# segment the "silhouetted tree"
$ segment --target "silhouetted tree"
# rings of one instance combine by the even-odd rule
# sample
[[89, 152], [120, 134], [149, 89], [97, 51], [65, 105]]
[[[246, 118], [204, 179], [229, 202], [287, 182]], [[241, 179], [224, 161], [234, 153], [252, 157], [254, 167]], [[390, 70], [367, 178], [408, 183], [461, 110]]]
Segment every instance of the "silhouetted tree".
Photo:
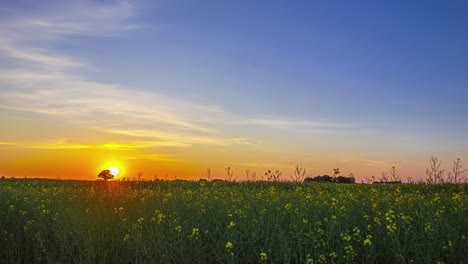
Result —
[[355, 183], [355, 178], [353, 177], [349, 177], [339, 176], [335, 178], [328, 175], [322, 175], [324, 176], [309, 177], [305, 178], [304, 181], [305, 182], [309, 182], [313, 181], [313, 182], [332, 183]]
[[101, 178], [105, 181], [110, 180], [108, 179], [113, 179], [114, 177], [114, 175], [110, 173], [110, 170], [104, 170], [100, 173], [99, 173], [97, 177], [100, 178]]

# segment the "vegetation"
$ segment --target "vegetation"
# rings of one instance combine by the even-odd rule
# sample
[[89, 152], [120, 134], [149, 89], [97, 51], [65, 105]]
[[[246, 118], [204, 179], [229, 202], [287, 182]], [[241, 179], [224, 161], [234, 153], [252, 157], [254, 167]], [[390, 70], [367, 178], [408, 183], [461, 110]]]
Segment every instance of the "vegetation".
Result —
[[409, 185], [381, 185], [267, 182], [200, 182], [166, 181], [142, 182], [99, 181], [95, 182], [22, 179], [0, 179], [0, 262], [5, 263], [461, 263], [466, 260], [468, 223], [466, 219], [467, 211], [467, 184]]
[[114, 178], [114, 176], [115, 175], [111, 174], [110, 170], [104, 170], [100, 172], [97, 177], [100, 178], [101, 178], [105, 181], [107, 181]]
[[345, 176], [332, 177], [328, 175], [322, 175], [324, 176], [308, 177], [303, 180], [306, 182], [313, 182], [332, 183], [355, 183], [355, 178], [353, 177], [343, 177]]

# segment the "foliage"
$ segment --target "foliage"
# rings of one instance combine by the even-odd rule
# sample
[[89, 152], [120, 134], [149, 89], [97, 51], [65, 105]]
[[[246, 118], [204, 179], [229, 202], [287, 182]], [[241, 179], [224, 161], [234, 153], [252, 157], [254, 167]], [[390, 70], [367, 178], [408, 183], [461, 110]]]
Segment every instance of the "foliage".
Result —
[[313, 182], [332, 183], [355, 183], [355, 178], [353, 177], [343, 177], [345, 176], [332, 177], [328, 175], [322, 175], [324, 176], [309, 177], [305, 178], [304, 181], [305, 182]]
[[111, 174], [110, 170], [103, 170], [103, 171], [99, 173], [97, 177], [100, 178], [101, 178], [105, 181], [109, 180], [114, 178], [114, 176], [115, 175]]
[[463, 263], [468, 251], [467, 184], [409, 185], [383, 185], [264, 182], [203, 182], [169, 181], [141, 182], [100, 181], [96, 182], [22, 179], [5, 179], [0, 182], [0, 261], [4, 263], [260, 263]]

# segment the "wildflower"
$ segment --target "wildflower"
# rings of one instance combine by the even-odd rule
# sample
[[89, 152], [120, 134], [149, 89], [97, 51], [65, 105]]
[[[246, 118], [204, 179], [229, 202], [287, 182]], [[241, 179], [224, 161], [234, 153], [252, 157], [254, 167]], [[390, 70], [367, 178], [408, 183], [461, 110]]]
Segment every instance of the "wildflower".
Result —
[[230, 222], [227, 228], [231, 228], [236, 226], [236, 223], [234, 221], [230, 221]]
[[176, 226], [175, 229], [176, 231], [181, 232], [182, 227], [179, 225], [180, 226]]
[[164, 214], [160, 213], [159, 215], [158, 213], [158, 224], [162, 223], [166, 217]]
[[85, 212], [88, 214], [92, 211], [88, 208], [84, 210], [86, 211]]
[[392, 223], [394, 224], [387, 225], [387, 229], [392, 233], [396, 231], [397, 229], [396, 223]]
[[290, 203], [287, 204], [283, 207], [288, 210], [292, 208], [292, 204]]
[[262, 252], [261, 254], [260, 252], [260, 257], [261, 261], [266, 261], [267, 259], [267, 253]]
[[231, 242], [227, 242], [226, 247], [225, 245], [226, 249], [232, 249], [234, 247], [232, 243]]
[[191, 235], [190, 235], [187, 237], [191, 239], [193, 238], [198, 239], [199, 231], [199, 229], [197, 228], [193, 228], [192, 231]]
[[367, 235], [365, 240], [363, 242], [364, 245], [370, 245], [368, 246], [372, 245], [371, 239], [372, 237], [371, 235]]
[[130, 239], [130, 235], [128, 234], [126, 234], [123, 239], [124, 242], [128, 241]]
[[454, 201], [462, 200], [463, 199], [461, 195], [459, 193], [455, 193], [452, 198], [453, 202]]
[[342, 239], [342, 240], [349, 241], [351, 240], [351, 236], [347, 235], [346, 235], [343, 233], [340, 234], [340, 235]]

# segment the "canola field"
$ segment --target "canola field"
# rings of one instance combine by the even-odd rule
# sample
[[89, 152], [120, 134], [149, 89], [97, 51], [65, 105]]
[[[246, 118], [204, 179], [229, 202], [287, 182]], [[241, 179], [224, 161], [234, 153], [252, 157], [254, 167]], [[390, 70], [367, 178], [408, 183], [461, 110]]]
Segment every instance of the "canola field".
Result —
[[467, 193], [468, 185], [380, 185], [260, 182], [236, 183], [230, 182], [97, 182], [21, 179], [0, 179], [0, 263], [467, 263], [468, 244]]

